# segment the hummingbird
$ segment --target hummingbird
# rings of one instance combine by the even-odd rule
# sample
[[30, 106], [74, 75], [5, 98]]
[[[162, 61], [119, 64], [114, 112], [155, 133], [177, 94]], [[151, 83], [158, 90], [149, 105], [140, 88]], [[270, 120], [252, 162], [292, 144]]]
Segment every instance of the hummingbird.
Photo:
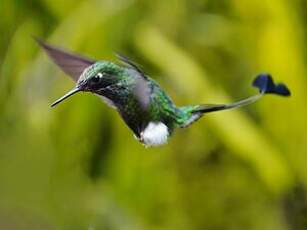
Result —
[[227, 104], [201, 104], [182, 106], [180, 107], [176, 106], [166, 92], [135, 63], [125, 56], [121, 55], [116, 55], [121, 63], [117, 64], [113, 62], [104, 60], [99, 61], [79, 55], [51, 45], [40, 40], [36, 39], [38, 43], [59, 68], [76, 82], [75, 87], [51, 105], [52, 108], [69, 97], [79, 92], [89, 92], [100, 97], [110, 106], [116, 110], [127, 125], [132, 131], [137, 140], [147, 147], [166, 144], [169, 138], [175, 129], [188, 127], [207, 113], [236, 108], [244, 106], [255, 102], [267, 94], [273, 94], [283, 96], [290, 96], [290, 92], [286, 85], [282, 83], [274, 83], [272, 76], [266, 73], [259, 74], [251, 84], [259, 90], [257, 94], [236, 102]]

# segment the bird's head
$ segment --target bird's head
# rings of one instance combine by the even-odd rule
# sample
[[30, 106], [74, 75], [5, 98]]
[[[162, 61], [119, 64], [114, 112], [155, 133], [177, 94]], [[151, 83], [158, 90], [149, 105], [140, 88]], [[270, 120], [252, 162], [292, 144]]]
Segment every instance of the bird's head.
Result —
[[51, 105], [52, 107], [58, 104], [69, 97], [79, 92], [90, 92], [99, 94], [112, 85], [116, 84], [120, 80], [122, 75], [124, 71], [123, 68], [113, 63], [105, 61], [98, 61], [86, 68], [80, 76], [77, 82], [75, 87], [63, 96], [57, 100]]

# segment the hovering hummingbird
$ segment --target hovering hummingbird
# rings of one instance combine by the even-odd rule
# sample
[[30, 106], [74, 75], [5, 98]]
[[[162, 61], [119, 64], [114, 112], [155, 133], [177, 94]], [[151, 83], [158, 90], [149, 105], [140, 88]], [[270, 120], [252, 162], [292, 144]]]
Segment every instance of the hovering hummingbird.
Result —
[[256, 77], [252, 85], [260, 90], [258, 94], [236, 102], [228, 104], [210, 104], [190, 105], [181, 107], [177, 107], [163, 89], [152, 79], [148, 76], [133, 62], [124, 56], [118, 55], [119, 60], [124, 64], [122, 66], [109, 61], [97, 61], [68, 52], [50, 45], [40, 40], [37, 40], [38, 44], [43, 48], [51, 59], [68, 75], [76, 82], [75, 87], [51, 105], [52, 107], [78, 92], [90, 92], [95, 94], [102, 98], [107, 104], [116, 109], [129, 128], [132, 130], [136, 138], [146, 146], [157, 146], [167, 143], [169, 136], [173, 133], [174, 129], [187, 127], [200, 118], [206, 113], [236, 108], [253, 103], [261, 98], [264, 94], [274, 94], [284, 96], [290, 96], [290, 91], [284, 83], [274, 84], [272, 77], [268, 74], [261, 74]]

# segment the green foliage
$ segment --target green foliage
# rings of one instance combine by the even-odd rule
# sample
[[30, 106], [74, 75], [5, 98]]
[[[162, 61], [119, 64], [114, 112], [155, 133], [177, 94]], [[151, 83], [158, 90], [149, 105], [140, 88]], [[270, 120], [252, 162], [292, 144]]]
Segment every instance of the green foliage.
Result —
[[[120, 0], [116, 1], [98, 0], [81, 1], [39, 0], [32, 1], [1, 0], [0, 8], [0, 229], [207, 229], [307, 229], [306, 201], [307, 169], [307, 107], [303, 105], [307, 99], [306, 40], [307, 30], [306, 5], [305, 1], [292, 1], [274, 0], [267, 1], [163, 0], [152, 1]], [[171, 95], [176, 104], [221, 103], [232, 101], [254, 93], [250, 81], [260, 72], [270, 72], [276, 79], [287, 83], [293, 94], [292, 98], [266, 97], [258, 103], [238, 110], [209, 114], [188, 129], [177, 131], [166, 146], [146, 149], [136, 141], [115, 111], [102, 104], [100, 99], [89, 94], [77, 95], [54, 109], [49, 107], [52, 102], [73, 86], [73, 82], [55, 67], [33, 40], [32, 35], [41, 37], [51, 43], [97, 59], [116, 61], [113, 52], [120, 51], [139, 63], [147, 73], [158, 81]]]

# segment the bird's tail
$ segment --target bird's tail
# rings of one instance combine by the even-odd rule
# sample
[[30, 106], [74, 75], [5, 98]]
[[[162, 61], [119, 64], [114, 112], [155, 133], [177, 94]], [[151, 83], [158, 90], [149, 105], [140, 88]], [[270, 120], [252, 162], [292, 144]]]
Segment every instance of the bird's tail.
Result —
[[259, 93], [255, 95], [239, 101], [233, 103], [227, 104], [216, 104], [210, 105], [206, 104], [200, 105], [194, 109], [193, 113], [201, 113], [201, 114], [205, 113], [218, 111], [223, 110], [236, 108], [250, 104], [255, 102], [261, 98], [263, 96], [267, 94], [273, 94], [283, 96], [290, 96], [290, 92], [286, 85], [282, 83], [275, 84], [270, 74], [259, 74], [254, 80], [252, 84], [255, 87], [259, 89]]
[[236, 108], [244, 106], [253, 103], [257, 101], [262, 97], [267, 94], [273, 94], [283, 96], [290, 96], [290, 92], [286, 85], [282, 83], [275, 84], [270, 74], [259, 74], [254, 80], [252, 84], [255, 87], [259, 89], [259, 93], [255, 95], [239, 101], [233, 103], [227, 104], [205, 104], [193, 106], [186, 106], [180, 108], [188, 115], [186, 119], [179, 125], [182, 127], [186, 127], [193, 123], [201, 117], [206, 113], [224, 110]]

